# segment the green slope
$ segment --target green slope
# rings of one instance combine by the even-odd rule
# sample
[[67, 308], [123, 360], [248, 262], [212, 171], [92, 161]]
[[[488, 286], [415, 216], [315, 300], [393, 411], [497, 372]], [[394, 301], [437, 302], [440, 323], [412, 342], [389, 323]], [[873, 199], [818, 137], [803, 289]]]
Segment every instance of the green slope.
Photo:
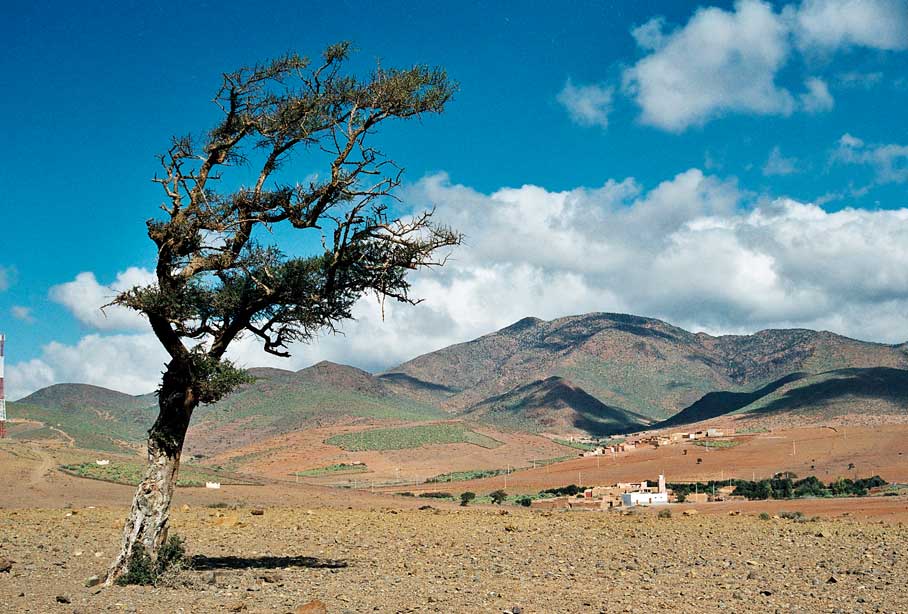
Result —
[[908, 414], [908, 370], [882, 367], [839, 369], [800, 379], [780, 388], [758, 399], [734, 413], [754, 416], [767, 415], [794, 414], [806, 415], [820, 418], [830, 418], [846, 414], [885, 415]]
[[[253, 368], [249, 372], [258, 379], [214, 405], [199, 407], [194, 414], [187, 442], [187, 450], [203, 448], [207, 453], [262, 438], [351, 418], [415, 421], [435, 420], [447, 416], [441, 409], [395, 394], [371, 375], [358, 369], [330, 363], [320, 364], [297, 372], [275, 369]], [[32, 420], [46, 425], [38, 428], [21, 425], [10, 428], [13, 436], [23, 438], [61, 437], [50, 426], [71, 436], [76, 446], [91, 449], [117, 451], [142, 443], [157, 414], [155, 395], [132, 396], [99, 387], [76, 384], [60, 384], [38, 391], [20, 402], [8, 404], [10, 417]]]
[[816, 374], [842, 368], [884, 368], [908, 369], [906, 347], [858, 341], [827, 332], [802, 329], [766, 330], [750, 335], [713, 336], [702, 333], [695, 334], [656, 319], [613, 313], [592, 313], [546, 321], [527, 317], [508, 327], [466, 343], [457, 344], [410, 360], [388, 371], [384, 376], [400, 383], [400, 393], [435, 402], [454, 412], [461, 412], [519, 387], [554, 376], [564, 377], [606, 406], [617, 407], [657, 420], [669, 418], [712, 392], [750, 394], [794, 373]]
[[659, 423], [653, 428], [662, 428], [693, 423], [726, 415], [736, 415], [757, 418], [767, 416], [784, 416], [823, 420], [847, 414], [874, 415], [908, 415], [908, 370], [880, 367], [837, 369], [817, 374], [793, 373], [753, 392], [744, 393], [723, 391], [710, 393], [669, 419]]
[[638, 430], [649, 423], [645, 417], [622, 408], [606, 405], [573, 383], [557, 376], [539, 380], [486, 400], [470, 409], [464, 416], [469, 419], [491, 424], [498, 427], [535, 432], [584, 432], [601, 436]]
[[10, 419], [25, 419], [43, 423], [47, 426], [40, 431], [23, 427], [11, 428], [11, 435], [16, 438], [61, 437], [50, 426], [69, 435], [77, 447], [109, 451], [122, 451], [129, 448], [129, 444], [135, 444], [143, 441], [156, 416], [156, 398], [153, 394], [134, 396], [96, 386], [81, 384], [58, 384], [40, 390], [14, 403], [7, 404]]

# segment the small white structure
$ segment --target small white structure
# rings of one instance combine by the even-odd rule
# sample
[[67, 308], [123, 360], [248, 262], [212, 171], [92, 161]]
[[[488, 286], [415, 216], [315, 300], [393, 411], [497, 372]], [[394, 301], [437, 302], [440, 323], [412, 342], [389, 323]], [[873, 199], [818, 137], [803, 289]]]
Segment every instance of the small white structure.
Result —
[[657, 492], [652, 492], [652, 488], [648, 486], [647, 481], [641, 482], [639, 490], [625, 493], [621, 495], [622, 504], [627, 507], [657, 505], [668, 504], [668, 497], [665, 479], [664, 475], [660, 474], [658, 478], [658, 487]]
[[218, 482], [206, 482], [205, 487], [209, 489], [220, 489], [222, 485]]
[[668, 504], [668, 497], [667, 493], [635, 492], [625, 493], [621, 495], [623, 505], [627, 507], [642, 506], [657, 505]]
[[97, 460], [95, 461], [96, 465], [101, 466], [105, 466], [110, 464], [110, 461], [107, 459], [100, 459], [102, 460]]

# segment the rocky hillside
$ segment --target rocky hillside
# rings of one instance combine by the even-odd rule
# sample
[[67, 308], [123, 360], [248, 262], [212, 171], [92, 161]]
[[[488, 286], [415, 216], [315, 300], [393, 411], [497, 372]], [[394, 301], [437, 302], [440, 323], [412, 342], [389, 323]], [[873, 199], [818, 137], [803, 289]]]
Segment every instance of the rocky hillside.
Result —
[[143, 440], [156, 415], [156, 398], [154, 394], [134, 396], [96, 386], [81, 384], [56, 384], [40, 390], [14, 403], [7, 404], [8, 414], [11, 419], [28, 419], [32, 424], [11, 425], [10, 432], [12, 437], [29, 438], [71, 438], [78, 446], [86, 448], [120, 452], [129, 449], [130, 445]]
[[[322, 425], [380, 420], [415, 421], [461, 416], [500, 427], [563, 434], [584, 432], [602, 435], [639, 430], [662, 420], [668, 427], [734, 413], [761, 415], [787, 413], [815, 416], [870, 413], [885, 415], [908, 413], [908, 357], [906, 347], [863, 342], [828, 333], [800, 329], [763, 331], [747, 336], [714, 336], [690, 332], [655, 319], [619, 314], [595, 313], [546, 321], [529, 317], [489, 335], [423, 355], [377, 376], [352, 367], [324, 361], [296, 372], [270, 368], [250, 369], [257, 379], [220, 402], [196, 410], [187, 445], [191, 452], [210, 454], [279, 434]], [[135, 397], [92, 386], [64, 384], [46, 388], [9, 407], [11, 416], [31, 419], [38, 428], [58, 428], [81, 443], [95, 447], [141, 442], [155, 415], [153, 394]]]
[[[254, 368], [249, 371], [257, 380], [214, 405], [200, 407], [196, 410], [187, 440], [187, 450], [191, 453], [212, 453], [290, 431], [338, 422], [381, 419], [412, 421], [435, 419], [448, 416], [439, 409], [398, 395], [369, 373], [352, 367], [323, 362], [297, 372], [271, 368]], [[100, 387], [77, 384], [59, 384], [39, 391], [9, 406], [10, 418], [34, 421], [34, 428], [19, 427], [12, 434], [20, 437], [59, 436], [61, 431], [71, 437], [79, 447], [114, 450], [142, 443], [157, 414], [155, 396], [151, 394], [135, 397]]]
[[549, 321], [527, 318], [489, 335], [415, 358], [383, 374], [382, 379], [397, 382], [398, 390], [419, 399], [437, 402], [452, 413], [466, 412], [490, 399], [553, 376], [564, 378], [606, 406], [653, 419], [668, 418], [714, 392], [751, 393], [796, 373], [814, 375], [838, 369], [887, 367], [897, 369], [908, 368], [905, 347], [863, 342], [828, 333], [799, 329], [762, 331], [753, 335], [715, 337], [701, 333], [695, 334], [655, 319], [619, 314], [595, 313]]
[[484, 401], [474, 406], [465, 414], [466, 418], [494, 425], [500, 427], [531, 431], [562, 433], [579, 431], [596, 435], [602, 435], [637, 430], [648, 425], [649, 421], [644, 417], [622, 409], [608, 406], [564, 378], [553, 376], [543, 380], [539, 380]]
[[257, 378], [257, 382], [243, 387], [216, 404], [198, 408], [186, 443], [191, 452], [213, 453], [268, 437], [307, 428], [343, 422], [370, 421], [378, 419], [405, 421], [430, 420], [448, 416], [435, 406], [399, 395], [371, 374], [356, 368], [329, 362], [322, 362], [296, 372], [273, 369], [251, 369], [250, 373]]

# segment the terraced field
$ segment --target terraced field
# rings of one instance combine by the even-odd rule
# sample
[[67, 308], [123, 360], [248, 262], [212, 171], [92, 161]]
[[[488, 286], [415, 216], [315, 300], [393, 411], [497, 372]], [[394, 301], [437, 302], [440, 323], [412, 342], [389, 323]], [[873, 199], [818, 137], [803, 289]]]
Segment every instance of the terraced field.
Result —
[[417, 448], [428, 445], [466, 443], [489, 449], [500, 447], [502, 442], [474, 431], [462, 424], [450, 423], [434, 424], [395, 428], [374, 429], [337, 435], [327, 439], [325, 443], [336, 446], [348, 451], [373, 451]]
[[[132, 485], [138, 485], [144, 474], [144, 466], [138, 462], [118, 461], [112, 461], [107, 465], [98, 465], [94, 462], [87, 462], [61, 465], [60, 469], [66, 473], [79, 477], [101, 480], [119, 484]], [[257, 480], [223, 472], [186, 464], [181, 467], [177, 483], [177, 487], [204, 487], [206, 482], [217, 482], [223, 485], [254, 485], [259, 483]]]

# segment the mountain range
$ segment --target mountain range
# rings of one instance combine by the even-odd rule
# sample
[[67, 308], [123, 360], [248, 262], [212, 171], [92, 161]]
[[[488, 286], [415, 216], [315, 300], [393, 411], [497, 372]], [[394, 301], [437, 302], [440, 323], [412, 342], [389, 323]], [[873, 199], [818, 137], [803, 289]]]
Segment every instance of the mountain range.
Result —
[[[908, 414], [908, 346], [863, 342], [831, 333], [801, 329], [767, 330], [750, 335], [712, 335], [687, 331], [657, 319], [622, 314], [594, 313], [546, 321], [528, 317], [494, 333], [422, 355], [377, 375], [326, 361], [296, 372], [269, 368], [249, 369], [257, 379], [216, 404], [198, 408], [189, 437], [194, 449], [212, 453], [271, 436], [321, 425], [392, 420], [408, 422], [458, 418], [496, 427], [562, 435], [580, 433], [605, 435], [661, 426], [677, 426], [726, 415], [800, 415], [821, 419], [844, 414]], [[35, 429], [53, 425], [92, 446], [120, 446], [138, 443], [155, 416], [154, 395], [132, 396], [92, 386], [58, 383], [10, 405], [10, 416], [33, 419]]]

